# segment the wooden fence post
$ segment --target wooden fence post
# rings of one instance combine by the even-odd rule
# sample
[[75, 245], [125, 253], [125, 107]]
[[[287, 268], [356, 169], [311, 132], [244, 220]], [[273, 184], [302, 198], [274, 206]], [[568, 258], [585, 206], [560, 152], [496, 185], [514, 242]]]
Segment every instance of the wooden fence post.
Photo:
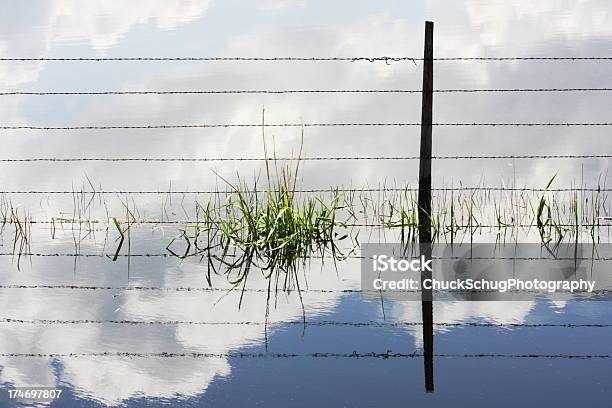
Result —
[[[431, 228], [431, 172], [432, 138], [433, 100], [433, 33], [434, 23], [426, 20], [425, 27], [424, 56], [423, 65], [422, 110], [421, 129], [418, 198], [418, 228], [421, 253], [425, 252], [425, 256], [431, 258], [432, 233]], [[434, 392], [433, 364], [433, 306], [432, 291], [422, 289], [422, 309], [425, 388], [426, 392]], [[421, 281], [431, 277], [431, 272], [422, 272]]]
[[433, 34], [434, 22], [427, 21], [425, 27], [425, 39], [423, 69], [422, 110], [420, 147], [419, 177], [418, 200], [419, 212], [418, 216], [419, 228], [419, 241], [422, 243], [431, 243], [431, 171], [432, 137], [433, 99]]

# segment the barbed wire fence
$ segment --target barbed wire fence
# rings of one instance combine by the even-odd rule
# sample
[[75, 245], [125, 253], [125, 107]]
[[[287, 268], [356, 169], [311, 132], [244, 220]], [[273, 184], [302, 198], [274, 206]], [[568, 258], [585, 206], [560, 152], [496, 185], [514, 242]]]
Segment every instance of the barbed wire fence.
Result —
[[[612, 56], [503, 56], [499, 57], [469, 56], [418, 58], [406, 56], [287, 57], [247, 57], [243, 56], [225, 57], [157, 57], [135, 56], [131, 57], [90, 57], [58, 58], [36, 57], [29, 58], [11, 57], [0, 58], [0, 63], [55, 62], [95, 63], [132, 62], [185, 62], [342, 63], [428, 63], [469, 62], [488, 63], [519, 61], [549, 63], [612, 62]], [[291, 94], [423, 94], [423, 89], [188, 89], [184, 90], [131, 90], [75, 91], [71, 90], [1, 91], [0, 97], [23, 96], [39, 97], [54, 96], [205, 95], [260, 94], [286, 95]], [[0, 131], [29, 131], [131, 130], [284, 127], [423, 127], [423, 122], [394, 122], [248, 123], [147, 123], [139, 125], [65, 125], [59, 126], [0, 123]], [[146, 357], [221, 358], [294, 358], [300, 357], [323, 358], [428, 358], [427, 353], [408, 353], [376, 352], [354, 353], [164, 353], [107, 352], [93, 353], [0, 353], [0, 357], [22, 358], [91, 357], [117, 357], [140, 358]], [[269, 160], [290, 161], [294, 160], [315, 161], [396, 161], [423, 160], [423, 156], [316, 156], [300, 158], [285, 157], [273, 159], [250, 157], [30, 157], [21, 158], [1, 157], [0, 163], [13, 163], [130, 162], [257, 162]], [[0, 316], [0, 323], [13, 324], [78, 325], [87, 324], [153, 325], [158, 324], [241, 325], [261, 325], [261, 322], [148, 321], [114, 320], [23, 319]], [[591, 128], [612, 126], [608, 118], [594, 122], [433, 122], [428, 125], [435, 127], [571, 127]], [[587, 154], [464, 155], [431, 155], [428, 160], [488, 160], [507, 159], [536, 160], [611, 159], [611, 154]], [[566, 88], [430, 89], [431, 94], [470, 93], [605, 93], [612, 92], [612, 87]], [[607, 359], [612, 357], [606, 354], [495, 354], [479, 353], [450, 354], [430, 352], [428, 357], [486, 358]], [[208, 288], [117, 287], [61, 285], [1, 285], [0, 290], [44, 289], [59, 290], [134, 290], [192, 292]], [[442, 322], [433, 322], [433, 325], [447, 327], [499, 327], [522, 328], [530, 327], [591, 328], [608, 328], [611, 324], [581, 323], [554, 324]], [[388, 327], [423, 326], [424, 322], [401, 321], [391, 322], [320, 321], [304, 322], [281, 321], [277, 323], [286, 325], [301, 324], [327, 326]], [[612, 189], [601, 187], [594, 188], [552, 189], [474, 186], [470, 187], [431, 189], [429, 191], [551, 191], [608, 192]], [[223, 194], [217, 190], [152, 191], [140, 190], [100, 190], [95, 194]], [[371, 192], [406, 191], [407, 188], [381, 188], [305, 189], [295, 191], [301, 193], [334, 192]], [[0, 193], [34, 195], [75, 195], [75, 190], [7, 190]], [[75, 253], [29, 253], [30, 256], [51, 257], [101, 257], [106, 255]], [[32, 223], [61, 222], [81, 223], [81, 219], [51, 221], [33, 220]], [[329, 293], [360, 293], [363, 291], [350, 289], [333, 289]], [[169, 254], [134, 254], [129, 257], [168, 257]], [[149, 223], [163, 223], [164, 221], [144, 220]], [[16, 255], [1, 252], [0, 256]], [[100, 223], [108, 221], [93, 220]]]
[[[494, 57], [470, 56], [423, 58], [404, 56], [287, 57], [194, 57], [144, 57], [116, 57], [32, 58], [6, 57], [0, 58], [0, 63], [21, 62], [168, 62], [183, 62], [190, 61], [213, 62], [346, 62], [354, 63], [365, 62], [373, 63], [430, 62], [506, 62], [510, 61], [571, 62], [601, 62], [612, 61], [612, 57], [602, 56], [533, 56], [529, 57], [511, 56]], [[52, 131], [158, 129], [216, 128], [253, 127], [422, 127], [420, 122], [334, 122], [327, 123], [206, 123], [119, 125], [46, 126], [0, 124], [0, 130], [37, 130]], [[144, 90], [122, 91], [113, 90], [103, 91], [8, 91], [0, 92], [0, 96], [34, 96], [175, 95], [202, 94], [303, 94], [404, 93], [419, 94], [424, 91], [420, 89], [295, 89], [275, 90], [271, 89], [237, 90]], [[265, 161], [269, 160], [290, 161], [294, 160], [315, 161], [356, 161], [360, 160], [387, 161], [420, 160], [420, 156], [397, 156], [393, 157], [371, 156], [346, 156], [324, 157], [316, 157], [267, 159], [240, 157], [197, 158], [177, 157], [65, 157], [0, 158], [1, 163], [22, 163], [45, 162], [53, 163], [72, 162], [183, 162]], [[612, 122], [597, 122], [433, 122], [430, 126], [443, 127], [612, 127]], [[612, 88], [604, 87], [568, 87], [564, 88], [509, 88], [487, 89], [431, 89], [431, 93], [531, 93], [610, 92]], [[525, 160], [548, 159], [609, 159], [612, 155], [593, 154], [551, 155], [468, 155], [430, 156], [431, 160], [476, 160], [517, 159]], [[191, 191], [156, 191], [119, 190], [115, 191], [95, 191], [99, 194], [222, 194], [218, 191], [209, 190]], [[376, 189], [305, 189], [297, 192], [310, 193], [334, 191], [351, 192], [400, 191], [396, 188]], [[463, 187], [461, 190], [502, 191], [528, 191], [541, 192], [545, 189], [526, 188], [486, 187]], [[74, 194], [74, 191], [23, 191], [17, 190], [0, 192], [6, 194], [36, 194], [43, 195]], [[546, 189], [550, 191], [606, 192], [611, 190], [599, 187], [574, 189]], [[432, 189], [442, 191], [460, 190], [453, 188]]]

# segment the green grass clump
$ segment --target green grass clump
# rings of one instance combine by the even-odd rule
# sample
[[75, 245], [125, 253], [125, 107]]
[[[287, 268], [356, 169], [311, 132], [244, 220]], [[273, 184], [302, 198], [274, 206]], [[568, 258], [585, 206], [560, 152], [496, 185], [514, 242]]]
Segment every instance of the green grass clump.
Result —
[[[342, 209], [342, 195], [333, 193], [327, 202], [322, 197], [307, 197], [299, 202], [285, 184], [281, 183], [274, 190], [270, 189], [263, 193], [236, 187], [223, 204], [209, 203], [198, 208], [198, 222], [190, 226], [169, 244], [167, 249], [179, 257], [200, 256], [208, 258], [207, 282], [211, 284], [211, 274], [225, 275], [232, 285], [245, 284], [252, 267], [260, 269], [266, 279], [275, 278], [277, 283], [282, 282], [282, 289], [299, 288], [297, 269], [310, 258], [328, 255], [335, 261], [346, 257], [338, 243], [350, 237], [349, 224], [338, 219], [338, 214]], [[172, 248], [177, 241], [185, 241], [186, 251], [178, 256]]]
[[[212, 285], [212, 274], [225, 276], [230, 285], [245, 287], [250, 273], [254, 269], [258, 269], [268, 281], [268, 290], [301, 290], [297, 271], [312, 258], [329, 257], [335, 261], [345, 259], [355, 248], [357, 238], [352, 236], [350, 224], [351, 212], [344, 212], [343, 196], [336, 191], [329, 195], [296, 197], [295, 189], [299, 167], [299, 159], [294, 170], [286, 166], [279, 170], [274, 159], [275, 177], [271, 176], [266, 155], [267, 189], [259, 192], [257, 180], [251, 187], [239, 180], [235, 185], [224, 179], [231, 191], [224, 200], [210, 201], [204, 205], [196, 204], [197, 223], [187, 226], [166, 248], [174, 255], [183, 258], [196, 256], [206, 260], [208, 265], [206, 277], [208, 284]], [[184, 251], [178, 255], [176, 248], [181, 241], [184, 245]], [[343, 243], [344, 251], [339, 243], [346, 240], [347, 244]], [[345, 220], [339, 220], [341, 212]]]

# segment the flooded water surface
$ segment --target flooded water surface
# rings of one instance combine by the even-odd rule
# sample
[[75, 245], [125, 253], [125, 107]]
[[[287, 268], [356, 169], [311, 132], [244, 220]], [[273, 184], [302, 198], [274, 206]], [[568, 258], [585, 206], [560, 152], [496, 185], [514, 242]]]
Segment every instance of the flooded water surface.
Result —
[[[431, 303], [433, 320], [423, 319], [425, 303], [364, 291], [361, 285], [361, 244], [416, 240], [424, 20], [434, 21], [434, 58], [434, 69], [432, 226], [436, 243], [541, 243], [547, 248], [562, 243], [610, 244], [612, 220], [607, 177], [611, 157], [612, 11], [609, 1], [502, 1], [456, 0], [445, 2], [276, 0], [83, 2], [52, 0], [40, 5], [0, 0], [0, 370], [0, 388], [49, 387], [63, 390], [62, 398], [40, 406], [69, 407], [140, 406], [280, 406], [420, 407], [609, 406], [612, 395], [612, 307], [608, 292], [559, 300], [539, 295], [523, 301], [468, 301], [456, 298]], [[4, 398], [0, 407], [27, 406]], [[600, 255], [600, 267], [609, 270], [612, 261]]]

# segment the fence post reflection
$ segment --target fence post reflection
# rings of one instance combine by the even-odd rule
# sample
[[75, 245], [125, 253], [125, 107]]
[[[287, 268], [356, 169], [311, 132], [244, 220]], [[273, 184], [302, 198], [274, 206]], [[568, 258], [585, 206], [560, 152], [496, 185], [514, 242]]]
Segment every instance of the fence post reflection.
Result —
[[[418, 206], [419, 210], [418, 218], [419, 228], [419, 238], [421, 254], [430, 259], [432, 238], [431, 223], [431, 168], [432, 146], [433, 92], [433, 31], [434, 23], [426, 20], [425, 27], [425, 34], [423, 68], [422, 111], [420, 149]], [[422, 310], [425, 388], [426, 392], [434, 392], [433, 363], [433, 302], [431, 289], [426, 291], [421, 283], [422, 305]], [[423, 271], [421, 275], [421, 281], [431, 277], [431, 272]]]

